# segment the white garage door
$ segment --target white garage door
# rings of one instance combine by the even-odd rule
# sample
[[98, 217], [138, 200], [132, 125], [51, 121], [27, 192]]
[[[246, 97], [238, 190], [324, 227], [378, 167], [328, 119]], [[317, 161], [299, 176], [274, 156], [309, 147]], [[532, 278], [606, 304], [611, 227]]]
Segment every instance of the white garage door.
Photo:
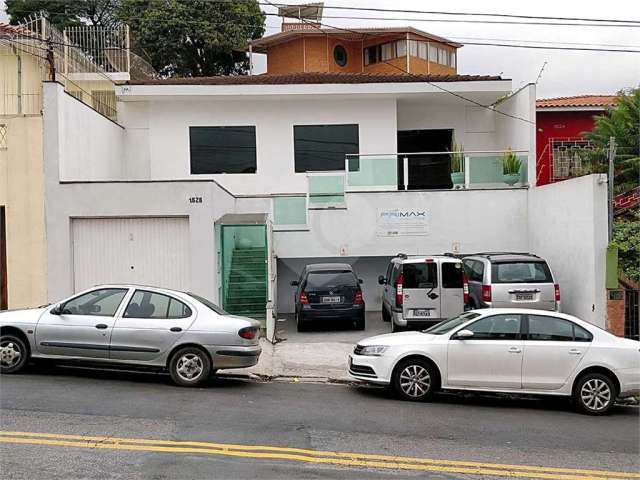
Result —
[[76, 292], [98, 284], [109, 283], [128, 283], [143, 284], [188, 291], [190, 282], [189, 225], [188, 218], [105, 218], [100, 219], [72, 219], [73, 243], [74, 285]]

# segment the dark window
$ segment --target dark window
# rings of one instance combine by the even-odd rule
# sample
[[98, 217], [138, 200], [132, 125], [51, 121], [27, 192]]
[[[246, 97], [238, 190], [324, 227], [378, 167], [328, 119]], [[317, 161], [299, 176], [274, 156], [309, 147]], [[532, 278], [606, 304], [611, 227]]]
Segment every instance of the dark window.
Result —
[[439, 323], [432, 327], [423, 331], [423, 332], [438, 335], [446, 333], [452, 330], [460, 325], [481, 315], [481, 314], [473, 312], [466, 312], [457, 316]]
[[191, 310], [188, 306], [172, 297], [160, 293], [137, 290], [130, 301], [123, 317], [140, 318], [170, 319], [181, 318], [186, 318], [191, 316]]
[[308, 273], [305, 284], [305, 288], [309, 290], [323, 289], [332, 287], [345, 286], [356, 286], [358, 282], [353, 272], [348, 270], [344, 271], [317, 271]]
[[254, 126], [225, 126], [223, 127], [190, 127], [190, 148], [191, 174], [246, 173], [256, 173], [256, 135]]
[[343, 67], [347, 64], [348, 58], [346, 49], [341, 45], [336, 45], [333, 52], [334, 58], [336, 64], [342, 67]]
[[474, 323], [466, 328], [474, 333], [473, 340], [481, 339], [492, 340], [513, 340], [520, 339], [521, 315], [515, 314], [503, 314], [486, 317]]
[[524, 261], [518, 262], [508, 262], [492, 263], [492, 283], [553, 283], [551, 273], [546, 263], [542, 262]]
[[431, 262], [427, 263], [405, 263], [403, 266], [403, 288], [407, 289], [416, 288], [432, 288], [437, 286], [437, 268], [435, 262]]
[[442, 288], [456, 288], [463, 289], [463, 269], [461, 263], [446, 262], [442, 264]]
[[188, 292], [187, 294], [191, 297], [198, 301], [214, 312], [221, 315], [227, 315], [227, 312], [225, 311], [220, 307], [209, 300], [193, 293]]
[[379, 62], [381, 57], [381, 45], [369, 47], [364, 49], [364, 64], [367, 65], [374, 64]]
[[390, 284], [391, 282], [391, 278], [392, 272], [394, 265], [393, 263], [390, 263], [387, 269], [386, 274], [386, 280], [387, 284]]
[[114, 316], [122, 300], [127, 293], [127, 289], [108, 288], [96, 290], [83, 294], [66, 302], [61, 309], [62, 315], [79, 315], [102, 316]]
[[[294, 126], [295, 172], [345, 170], [345, 154], [357, 154], [359, 150], [359, 132], [357, 123], [346, 125], [316, 125]], [[353, 160], [350, 164], [350, 168], [359, 169]]]
[[465, 264], [465, 269], [467, 273], [469, 281], [483, 282], [484, 270], [484, 266], [482, 262], [471, 260], [467, 260], [463, 263]]
[[533, 315], [529, 316], [528, 340], [545, 341], [575, 341], [588, 342], [592, 340], [592, 336], [589, 332], [567, 320], [553, 317]]
[[393, 269], [391, 273], [391, 275], [390, 284], [395, 288], [397, 284], [398, 278], [401, 272], [401, 265], [397, 263], [393, 264]]

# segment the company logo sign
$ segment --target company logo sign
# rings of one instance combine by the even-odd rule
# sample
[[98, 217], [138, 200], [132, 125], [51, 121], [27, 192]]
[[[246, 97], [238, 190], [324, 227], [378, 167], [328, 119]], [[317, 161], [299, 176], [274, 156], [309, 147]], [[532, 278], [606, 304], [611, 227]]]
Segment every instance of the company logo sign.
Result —
[[421, 208], [396, 208], [394, 209], [379, 209], [377, 220], [377, 236], [418, 236], [427, 235], [428, 231], [428, 223], [430, 216], [428, 210]]

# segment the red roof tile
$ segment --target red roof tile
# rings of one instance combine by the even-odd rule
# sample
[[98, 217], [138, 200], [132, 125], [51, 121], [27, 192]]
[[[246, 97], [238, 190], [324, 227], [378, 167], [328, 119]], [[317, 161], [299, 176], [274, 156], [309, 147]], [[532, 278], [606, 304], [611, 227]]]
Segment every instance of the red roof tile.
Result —
[[616, 105], [616, 95], [580, 95], [582, 96], [560, 97], [536, 100], [536, 108], [560, 108], [565, 107], [569, 108], [578, 107], [596, 107], [600, 109]]
[[37, 35], [35, 33], [28, 29], [19, 25], [13, 25], [2, 22], [0, 22], [0, 36], [8, 37], [9, 36], [24, 35], [33, 36]]
[[387, 75], [379, 75], [360, 73], [356, 74], [346, 73], [296, 73], [292, 74], [265, 74], [249, 76], [240, 75], [234, 76], [224, 76], [157, 79], [128, 82], [132, 85], [284, 85], [307, 84], [355, 84], [378, 83], [405, 83], [438, 82], [485, 81], [492, 81], [503, 80], [500, 76], [478, 75], [411, 75], [407, 74]]

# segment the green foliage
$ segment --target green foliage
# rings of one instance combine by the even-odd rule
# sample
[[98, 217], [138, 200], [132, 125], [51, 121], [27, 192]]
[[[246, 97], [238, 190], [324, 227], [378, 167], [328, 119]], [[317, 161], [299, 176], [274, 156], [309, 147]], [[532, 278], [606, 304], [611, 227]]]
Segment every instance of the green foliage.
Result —
[[509, 149], [505, 154], [504, 152], [502, 161], [503, 165], [503, 174], [507, 175], [520, 173], [522, 162], [514, 152]]
[[248, 59], [245, 51], [249, 40], [259, 38], [263, 35], [265, 16], [261, 11], [256, 0], [236, 0], [232, 2], [222, 2], [203, 0], [121, 0], [118, 17], [131, 28], [133, 40], [133, 49], [150, 62], [155, 69], [163, 76], [184, 76], [189, 77], [236, 74], [245, 74], [248, 69]]
[[26, 17], [43, 12], [47, 15], [50, 22], [56, 27], [61, 30], [67, 27], [76, 26], [87, 24], [106, 27], [114, 25], [117, 21], [115, 14], [119, 4], [117, 0], [6, 0], [6, 10], [12, 24], [16, 24]]
[[452, 152], [451, 153], [451, 173], [464, 172], [464, 149], [462, 145], [456, 144], [454, 143]]
[[640, 221], [636, 220], [632, 221], [620, 220], [616, 220], [614, 224], [613, 233], [613, 243], [618, 246], [619, 264], [619, 269], [629, 278], [640, 283]]
[[640, 88], [619, 92], [616, 106], [610, 109], [607, 114], [596, 117], [594, 129], [584, 135], [604, 152], [608, 147], [610, 137], [615, 137], [617, 146], [614, 168], [615, 172], [614, 183], [616, 193], [625, 192], [637, 186], [640, 178]]

